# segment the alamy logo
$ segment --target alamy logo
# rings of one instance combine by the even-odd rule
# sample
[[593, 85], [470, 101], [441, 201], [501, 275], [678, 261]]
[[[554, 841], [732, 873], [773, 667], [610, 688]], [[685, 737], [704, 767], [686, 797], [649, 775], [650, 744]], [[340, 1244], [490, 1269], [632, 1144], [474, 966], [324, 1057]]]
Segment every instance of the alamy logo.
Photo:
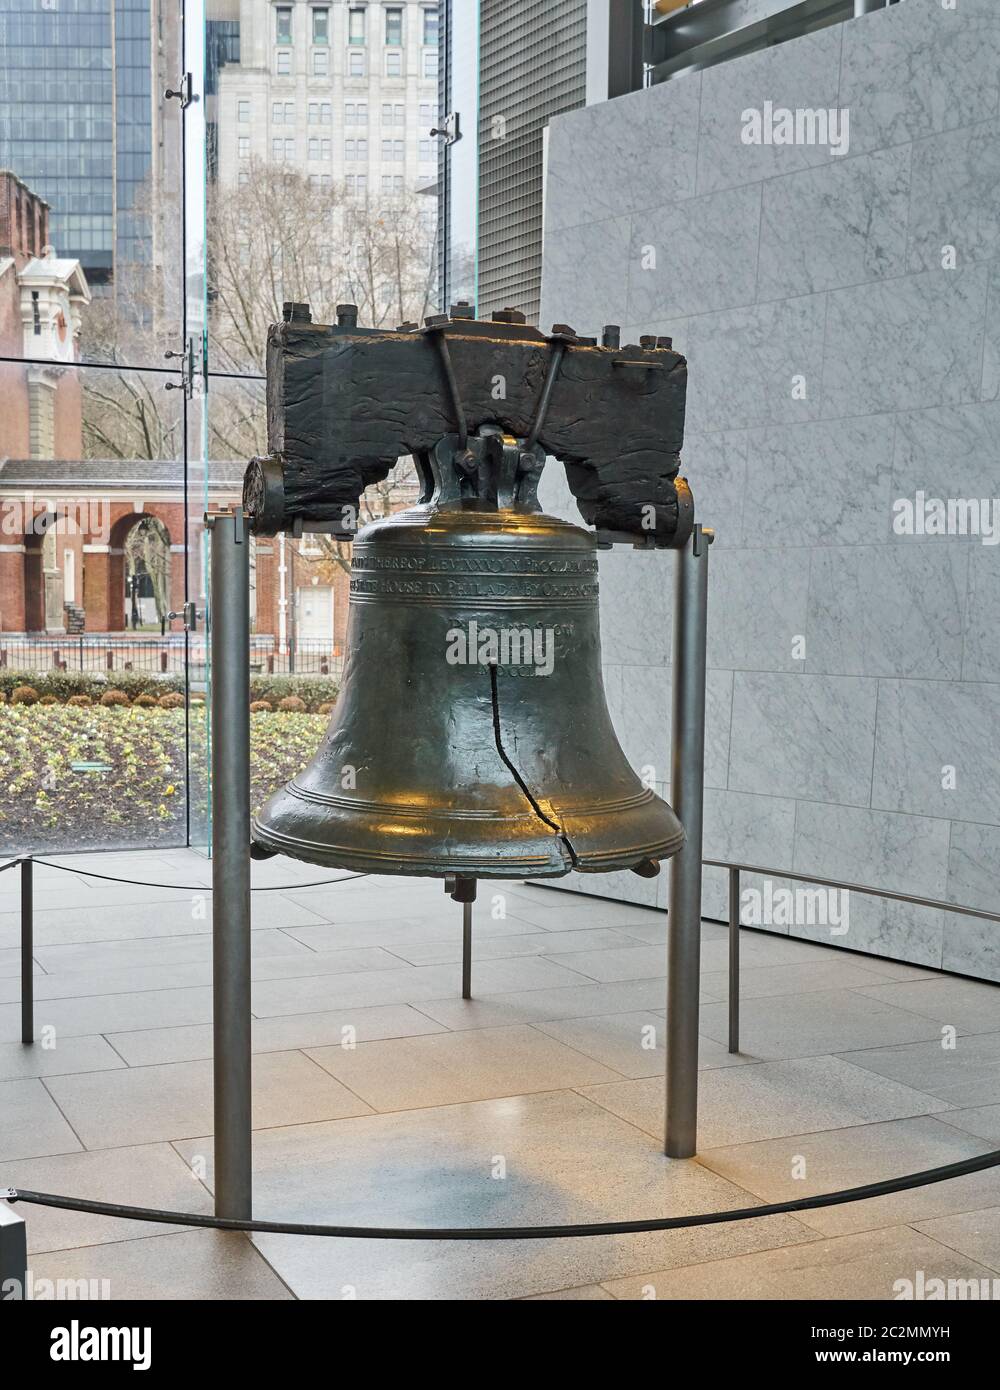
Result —
[[54, 1327], [51, 1334], [50, 1358], [54, 1361], [111, 1361], [132, 1362], [133, 1370], [149, 1370], [151, 1362], [151, 1327], [100, 1327], [81, 1325], [79, 1321], [73, 1319], [68, 1326]]
[[922, 1270], [917, 1270], [913, 1279], [901, 1278], [893, 1282], [893, 1293], [895, 1300], [908, 1301], [1000, 1301], [1000, 1278], [945, 1278], [929, 1276]]
[[534, 675], [545, 676], [552, 674], [555, 657], [555, 632], [549, 628], [503, 628], [481, 627], [472, 619], [466, 628], [450, 628], [446, 635], [447, 646], [446, 659], [450, 665], [481, 665], [520, 668], [533, 668]]
[[741, 925], [754, 927], [773, 926], [827, 926], [832, 936], [845, 935], [849, 929], [849, 891], [845, 889], [775, 887], [773, 881], [766, 879], [762, 890], [748, 887], [741, 894], [740, 919]]
[[918, 490], [913, 498], [897, 498], [892, 505], [894, 534], [911, 536], [958, 535], [978, 536], [983, 545], [993, 546], [1000, 543], [1000, 498], [953, 498], [928, 497], [923, 490]]
[[831, 155], [843, 156], [848, 153], [850, 141], [850, 114], [848, 108], [834, 108], [824, 109], [776, 107], [772, 101], [765, 101], [762, 108], [747, 108], [741, 114], [742, 127], [741, 136], [743, 144], [768, 146], [795, 145], [828, 146]]

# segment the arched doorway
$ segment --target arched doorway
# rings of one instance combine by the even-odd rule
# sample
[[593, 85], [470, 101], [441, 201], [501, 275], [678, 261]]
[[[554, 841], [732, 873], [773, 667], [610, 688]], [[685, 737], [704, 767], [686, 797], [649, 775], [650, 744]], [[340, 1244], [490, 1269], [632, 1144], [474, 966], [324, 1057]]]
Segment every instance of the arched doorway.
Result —
[[130, 511], [116, 519], [110, 530], [109, 544], [85, 547], [84, 572], [87, 631], [120, 632], [132, 629], [134, 591], [138, 630], [159, 631], [161, 618], [170, 611], [179, 609], [183, 602], [183, 548], [172, 546], [167, 524], [151, 508], [140, 512]]
[[157, 516], [143, 514], [126, 533], [123, 544], [125, 627], [134, 630], [158, 630], [170, 609], [170, 539], [166, 527]]

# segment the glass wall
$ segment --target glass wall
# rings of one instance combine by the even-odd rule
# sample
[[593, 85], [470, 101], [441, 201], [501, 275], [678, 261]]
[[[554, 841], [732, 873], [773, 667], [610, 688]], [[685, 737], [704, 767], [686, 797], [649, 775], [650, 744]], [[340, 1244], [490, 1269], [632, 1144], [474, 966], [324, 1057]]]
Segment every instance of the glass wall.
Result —
[[0, 771], [6, 791], [0, 813], [0, 851], [38, 851], [186, 843], [190, 828], [191, 675], [196, 661], [182, 617], [189, 592], [193, 518], [186, 466], [192, 373], [185, 350], [180, 101], [162, 97], [182, 70], [183, 9], [176, 0], [5, 0], [0, 13], [0, 326]]
[[[315, 322], [332, 322], [338, 303], [355, 302], [362, 326], [418, 322], [441, 307], [443, 286], [437, 224], [444, 24], [433, 0], [375, 6], [250, 0], [7, 0], [0, 13], [0, 61], [8, 79], [0, 100], [0, 232], [0, 720], [0, 771], [12, 774], [0, 829], [0, 852], [207, 841], [207, 510], [239, 500], [245, 462], [268, 448], [264, 377], [267, 332], [289, 301], [309, 304]], [[319, 740], [337, 687], [346, 623], [350, 549], [323, 536], [284, 537], [254, 545], [252, 648], [255, 796], [294, 772]], [[453, 208], [457, 242], [450, 298], [474, 298], [474, 189], [462, 175]], [[413, 477], [406, 464], [365, 499], [364, 516], [378, 516], [413, 500]], [[460, 88], [470, 139], [448, 156], [457, 168], [475, 169], [472, 62], [464, 60]], [[474, 26], [463, 38], [463, 52], [474, 55]]]

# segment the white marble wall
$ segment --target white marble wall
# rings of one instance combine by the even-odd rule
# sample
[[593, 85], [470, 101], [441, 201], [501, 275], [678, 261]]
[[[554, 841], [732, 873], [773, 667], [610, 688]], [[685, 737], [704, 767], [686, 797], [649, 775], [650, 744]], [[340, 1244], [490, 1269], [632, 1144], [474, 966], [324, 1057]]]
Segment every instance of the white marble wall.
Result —
[[[645, 332], [669, 334], [690, 363], [685, 463], [701, 520], [718, 531], [711, 564], [706, 855], [820, 874], [1000, 911], [1000, 550], [973, 537], [911, 538], [892, 533], [892, 502], [922, 489], [931, 497], [1000, 498], [1000, 6], [995, 0], [907, 0], [899, 5], [621, 99], [561, 116], [550, 126], [542, 317], [593, 334], [606, 322], [622, 323], [626, 342]], [[602, 559], [604, 647], [610, 704], [631, 760], [668, 778], [672, 556], [615, 551]], [[853, 897], [849, 932], [831, 943], [1000, 980], [1000, 927], [949, 913]], [[748, 146], [741, 141], [742, 111], [767, 101], [793, 108], [846, 108], [850, 113], [850, 152], [840, 158], [817, 146]], [[578, 886], [637, 901], [664, 900], [664, 886], [623, 875]], [[572, 515], [566, 487], [550, 465], [545, 501]], [[718, 872], [706, 874], [707, 912], [724, 917], [723, 883]], [[641, 247], [657, 247], [657, 269], [641, 268]], [[792, 933], [828, 939], [828, 929], [799, 926]], [[955, 269], [941, 268], [944, 246], [955, 247]]]

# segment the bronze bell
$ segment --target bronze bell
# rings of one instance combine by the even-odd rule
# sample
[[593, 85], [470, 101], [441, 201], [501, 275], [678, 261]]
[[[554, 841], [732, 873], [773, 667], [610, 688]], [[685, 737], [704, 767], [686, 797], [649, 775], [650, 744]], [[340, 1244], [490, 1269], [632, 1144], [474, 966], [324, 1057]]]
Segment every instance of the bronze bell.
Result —
[[277, 852], [312, 863], [375, 873], [476, 878], [528, 878], [631, 869], [648, 876], [681, 847], [685, 833], [670, 807], [643, 784], [627, 762], [611, 724], [602, 681], [595, 534], [540, 511], [534, 494], [545, 453], [488, 427], [464, 440], [448, 435], [418, 463], [424, 484], [421, 504], [367, 526], [354, 541], [346, 658], [341, 692], [323, 743], [310, 765], [268, 801], [253, 823], [256, 852]]

